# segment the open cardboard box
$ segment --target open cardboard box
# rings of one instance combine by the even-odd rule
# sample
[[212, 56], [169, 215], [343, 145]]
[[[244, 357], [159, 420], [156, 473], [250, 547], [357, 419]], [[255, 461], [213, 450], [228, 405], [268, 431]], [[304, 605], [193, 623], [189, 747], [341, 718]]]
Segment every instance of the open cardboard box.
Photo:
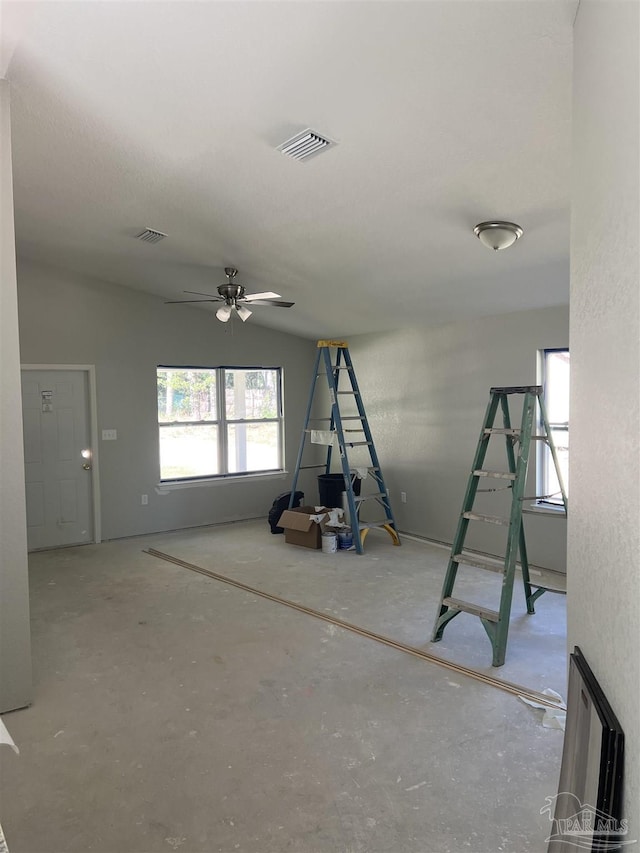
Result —
[[[329, 508], [322, 507], [318, 509], [312, 506], [301, 506], [283, 511], [278, 522], [278, 526], [284, 528], [285, 543], [292, 544], [314, 549], [321, 549], [321, 537], [329, 517]], [[322, 514], [322, 519], [318, 522], [313, 519]]]

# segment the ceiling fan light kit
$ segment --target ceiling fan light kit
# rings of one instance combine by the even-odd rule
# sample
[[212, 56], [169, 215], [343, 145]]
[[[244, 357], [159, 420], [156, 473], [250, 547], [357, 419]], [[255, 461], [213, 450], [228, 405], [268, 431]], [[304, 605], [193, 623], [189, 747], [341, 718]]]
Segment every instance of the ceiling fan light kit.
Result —
[[184, 292], [204, 298], [181, 300], [169, 300], [164, 304], [174, 304], [220, 302], [224, 303], [216, 310], [216, 316], [219, 321], [227, 323], [234, 313], [244, 322], [254, 313], [248, 309], [248, 305], [270, 306], [290, 308], [294, 303], [280, 300], [279, 294], [271, 291], [247, 294], [243, 286], [235, 283], [234, 279], [239, 271], [233, 267], [225, 267], [228, 282], [217, 287], [218, 295], [214, 296], [210, 294], [188, 291]]
[[228, 305], [222, 305], [216, 312], [216, 316], [219, 321], [226, 323], [230, 319], [232, 311], [232, 307]]
[[491, 221], [482, 222], [475, 226], [474, 232], [484, 246], [493, 250], [498, 251], [507, 248], [515, 243], [523, 235], [523, 229], [518, 225], [512, 222], [495, 220]]

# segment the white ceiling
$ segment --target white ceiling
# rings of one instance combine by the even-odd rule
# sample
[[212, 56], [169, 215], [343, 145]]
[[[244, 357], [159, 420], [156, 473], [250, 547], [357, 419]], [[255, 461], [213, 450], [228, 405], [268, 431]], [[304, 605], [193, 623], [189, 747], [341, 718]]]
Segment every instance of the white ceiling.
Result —
[[[18, 253], [175, 300], [186, 290], [214, 291], [225, 280], [223, 266], [234, 265], [248, 291], [274, 290], [295, 304], [293, 309], [257, 308], [250, 321], [312, 338], [458, 320], [470, 316], [561, 304], [568, 302], [571, 44], [577, 0], [446, 0], [435, 2], [83, 2], [2, 3], [3, 63], [11, 85], [16, 233]], [[510, 219], [524, 227], [524, 236], [510, 249], [493, 254], [473, 236], [473, 225], [490, 218]], [[336, 140], [339, 145], [302, 164], [275, 150], [281, 142], [308, 126]], [[133, 239], [146, 226], [166, 232], [169, 238], [153, 246]], [[166, 311], [212, 310], [168, 305]]]

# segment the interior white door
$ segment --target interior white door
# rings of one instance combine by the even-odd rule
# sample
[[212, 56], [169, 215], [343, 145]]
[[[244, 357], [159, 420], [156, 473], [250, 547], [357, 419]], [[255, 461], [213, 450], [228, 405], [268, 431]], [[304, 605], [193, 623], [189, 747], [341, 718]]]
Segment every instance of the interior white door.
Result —
[[30, 550], [93, 542], [92, 516], [92, 483], [87, 372], [83, 370], [22, 370], [22, 380], [27, 526], [28, 546]]

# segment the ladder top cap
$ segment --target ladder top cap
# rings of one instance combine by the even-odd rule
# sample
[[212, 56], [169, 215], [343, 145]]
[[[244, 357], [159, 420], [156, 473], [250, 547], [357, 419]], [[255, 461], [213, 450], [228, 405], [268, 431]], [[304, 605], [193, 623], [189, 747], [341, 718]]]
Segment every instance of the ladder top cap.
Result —
[[317, 340], [317, 348], [330, 347], [346, 348], [348, 345], [346, 341], [322, 340]]
[[542, 386], [538, 385], [534, 385], [530, 386], [519, 386], [497, 387], [493, 387], [489, 390], [491, 394], [518, 394], [533, 393], [535, 394], [542, 393]]

